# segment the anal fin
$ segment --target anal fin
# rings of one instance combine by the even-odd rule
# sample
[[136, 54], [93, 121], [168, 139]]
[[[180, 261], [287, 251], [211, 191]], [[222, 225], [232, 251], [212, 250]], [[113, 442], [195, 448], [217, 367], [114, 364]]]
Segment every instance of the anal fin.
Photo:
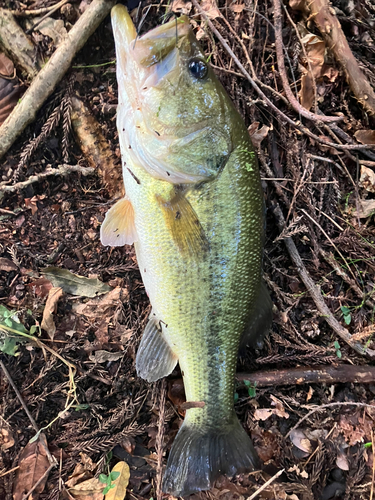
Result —
[[152, 312], [142, 337], [136, 358], [136, 368], [138, 376], [150, 382], [156, 381], [170, 374], [176, 366], [178, 360], [166, 341], [161, 330], [159, 321]]
[[124, 198], [116, 202], [116, 204], [110, 208], [101, 227], [100, 233], [101, 241], [104, 246], [122, 246], [126, 244], [133, 244], [137, 239], [137, 235], [134, 220], [134, 212], [133, 207], [130, 201], [126, 196]]
[[258, 294], [251, 313], [250, 319], [242, 335], [240, 343], [240, 350], [244, 349], [248, 346], [257, 348], [261, 348], [263, 345], [263, 340], [271, 328], [272, 322], [272, 312], [273, 304], [268, 290], [263, 280], [262, 280]]

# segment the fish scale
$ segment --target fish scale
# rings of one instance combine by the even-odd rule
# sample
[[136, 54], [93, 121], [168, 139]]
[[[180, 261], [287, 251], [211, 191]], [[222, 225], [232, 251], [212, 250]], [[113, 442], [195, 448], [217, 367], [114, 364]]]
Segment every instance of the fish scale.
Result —
[[[117, 73], [119, 88], [118, 125], [126, 197], [110, 209], [100, 231], [103, 244], [122, 244], [134, 242], [140, 272], [152, 306], [152, 311], [138, 350], [136, 364], [138, 374], [151, 382], [171, 373], [178, 361], [182, 372], [187, 402], [191, 403], [170, 452], [163, 482], [163, 491], [178, 496], [210, 488], [217, 476], [252, 469], [259, 463], [250, 439], [240, 424], [234, 411], [234, 385], [239, 343], [247, 324], [251, 324], [249, 338], [253, 343], [269, 325], [269, 319], [262, 322], [259, 318], [271, 318], [271, 304], [261, 280], [262, 252], [264, 235], [263, 196], [257, 162], [246, 127], [205, 59], [186, 17], [164, 24], [136, 40], [135, 28], [124, 6], [117, 5], [112, 12], [117, 58]], [[194, 74], [189, 73], [189, 68], [195, 65]]]

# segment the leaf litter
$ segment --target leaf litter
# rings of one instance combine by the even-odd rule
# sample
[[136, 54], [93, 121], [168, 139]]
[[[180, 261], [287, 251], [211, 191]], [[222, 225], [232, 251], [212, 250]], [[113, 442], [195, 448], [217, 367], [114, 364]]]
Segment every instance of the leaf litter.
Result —
[[[111, 249], [100, 247], [99, 229], [109, 204], [122, 187], [116, 185], [120, 155], [114, 117], [117, 101], [114, 63], [99, 67], [115, 59], [111, 32], [103, 25], [77, 58], [77, 64], [94, 68], [73, 69], [75, 90], [85, 97], [85, 105], [95, 119], [95, 126], [86, 133], [87, 151], [70, 140], [70, 154], [74, 161], [95, 162], [97, 141], [112, 157], [110, 162], [103, 162], [95, 177], [83, 178], [78, 175], [44, 180], [1, 199], [0, 259], [0, 328], [2, 358], [36, 420], [44, 426], [59, 417], [46, 431], [50, 448], [61, 461], [61, 472], [53, 468], [40, 498], [55, 500], [59, 494], [59, 483], [68, 495], [69, 489], [107, 473], [106, 458], [111, 451], [109, 470], [125, 460], [129, 465], [129, 491], [138, 498], [155, 498], [155, 450], [159, 412], [159, 384], [151, 386], [136, 377], [133, 359], [150, 310], [131, 247]], [[240, 360], [239, 371], [350, 363], [361, 366], [365, 361], [340, 341], [336, 350], [335, 338], [304, 288], [275, 227], [272, 212], [275, 201], [281, 202], [286, 214], [292, 206], [287, 229], [294, 240], [308, 270], [334, 314], [344, 323], [342, 307], [351, 315], [347, 327], [354, 337], [373, 347], [373, 310], [364, 302], [374, 290], [373, 165], [367, 163], [375, 160], [359, 152], [357, 161], [335, 149], [313, 143], [269, 113], [238, 72], [230, 58], [202, 20], [197, 23], [191, 3], [177, 1], [162, 7], [192, 15], [211, 63], [245, 120], [259, 151], [267, 208], [267, 234], [264, 259], [265, 277], [275, 305], [274, 324], [270, 335], [259, 352], [250, 351]], [[278, 470], [286, 469], [284, 475], [261, 492], [262, 498], [308, 499], [332, 499], [331, 491], [344, 491], [353, 500], [369, 497], [373, 459], [371, 441], [372, 411], [342, 406], [315, 412], [289, 440], [283, 437], [310, 409], [331, 402], [366, 401], [373, 405], [373, 387], [359, 384], [314, 384], [254, 389], [251, 396], [245, 386], [237, 386], [236, 410], [265, 465], [263, 474], [240, 474], [233, 482], [223, 477], [211, 492], [194, 495], [200, 499], [246, 499]], [[283, 39], [301, 102], [314, 110], [313, 76], [316, 84], [317, 104], [325, 114], [340, 113], [346, 117], [341, 131], [366, 145], [372, 142], [374, 120], [365, 114], [352, 96], [325, 42], [294, 9], [298, 1], [287, 6], [294, 22], [305, 27], [300, 34], [306, 58], [292, 24], [285, 17]], [[211, 1], [201, 5], [245, 65], [247, 59], [236, 39], [220, 18], [223, 14], [244, 42], [260, 82], [280, 92], [281, 85], [274, 55], [271, 1], [257, 6], [257, 16], [243, 2], [217, 4]], [[34, 433], [26, 416], [4, 380], [0, 379], [0, 410], [8, 426], [1, 425], [0, 498], [5, 498], [16, 482], [11, 472]], [[57, 124], [51, 120], [38, 148], [34, 150], [20, 179], [43, 172], [47, 164], [55, 167], [62, 162], [61, 139], [67, 141], [72, 132], [66, 117]], [[163, 462], [181, 422], [185, 399], [178, 369], [169, 379], [163, 431]], [[374, 63], [372, 47], [363, 39], [365, 28], [355, 9], [349, 19], [337, 12], [356, 56], [370, 73]], [[3, 181], [9, 181], [34, 135], [26, 132], [4, 162]], [[38, 116], [35, 132], [40, 130], [71, 85], [66, 79]], [[8, 330], [29, 334], [32, 327], [43, 342], [57, 351], [59, 359]], [[71, 400], [63, 360], [74, 363], [77, 400]], [[39, 51], [48, 56], [54, 45], [49, 36], [39, 32], [32, 34]], [[47, 312], [56, 328], [53, 339], [37, 327]], [[332, 253], [345, 278], [335, 273], [320, 250]], [[62, 287], [64, 294], [46, 307], [51, 287]], [[145, 29], [157, 21], [157, 7], [153, 7], [145, 22]], [[269, 92], [271, 100], [292, 116], [281, 97]], [[353, 271], [361, 296], [356, 293], [347, 277], [349, 268]], [[309, 123], [311, 129], [328, 137], [329, 132]], [[373, 16], [367, 4], [359, 6], [367, 17]], [[70, 27], [63, 11], [54, 16]], [[304, 208], [319, 225], [302, 216]], [[104, 482], [96, 493], [103, 498]], [[34, 468], [40, 457], [33, 454]], [[51, 267], [49, 276], [42, 270]], [[344, 263], [336, 249], [347, 259]]]

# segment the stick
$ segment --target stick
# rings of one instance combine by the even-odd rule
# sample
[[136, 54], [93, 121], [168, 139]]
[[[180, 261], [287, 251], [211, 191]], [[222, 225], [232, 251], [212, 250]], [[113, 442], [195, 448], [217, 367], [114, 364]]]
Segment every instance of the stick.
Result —
[[367, 366], [356, 366], [345, 364], [336, 366], [324, 365], [313, 367], [302, 367], [278, 370], [260, 371], [252, 373], [237, 373], [236, 378], [241, 381], [248, 381], [257, 387], [273, 387], [281, 385], [296, 385], [322, 383], [334, 384], [337, 383], [371, 383], [375, 382], [375, 367]]
[[358, 145], [360, 144], [347, 145], [332, 143], [314, 134], [307, 128], [301, 125], [299, 125], [281, 111], [277, 107], [262, 91], [244, 67], [227, 43], [213, 24], [199, 4], [197, 0], [191, 0], [197, 10], [204, 19], [212, 31], [220, 41], [225, 49], [232, 58], [242, 73], [265, 103], [268, 106], [285, 121], [296, 129], [318, 142], [327, 146], [342, 150], [354, 150], [371, 149], [375, 147], [375, 145]]
[[[375, 357], [375, 350], [362, 346], [360, 342], [353, 340], [351, 335], [348, 330], [341, 325], [332, 314], [330, 310], [324, 301], [319, 287], [315, 284], [307, 270], [300, 256], [293, 240], [291, 237], [286, 237], [284, 241], [292, 261], [296, 267], [302, 281], [305, 285], [318, 310], [329, 325], [334, 330], [336, 334], [359, 354], [373, 360]], [[279, 230], [282, 231], [285, 226], [285, 220], [279, 205], [277, 204], [273, 211]]]
[[334, 11], [327, 0], [309, 0], [301, 4], [301, 9], [310, 19], [312, 18], [338, 62], [344, 70], [346, 77], [351, 89], [359, 102], [363, 105], [364, 109], [371, 115], [375, 115], [375, 93], [359, 65], [350, 48], [344, 33]]
[[375, 409], [375, 406], [366, 403], [354, 402], [332, 402], [334, 403], [329, 403], [324, 405], [318, 406], [314, 408], [310, 411], [303, 417], [301, 418], [293, 428], [289, 430], [284, 439], [288, 438], [292, 432], [294, 430], [299, 427], [301, 423], [311, 416], [314, 413], [323, 409], [338, 406], [346, 406], [350, 405], [360, 407]]
[[66, 176], [73, 172], [78, 172], [85, 176], [92, 174], [96, 170], [91, 167], [83, 167], [79, 165], [64, 165], [59, 166], [58, 168], [49, 168], [45, 171], [39, 174], [34, 175], [29, 177], [26, 181], [19, 182], [15, 184], [11, 185], [0, 185], [0, 193], [9, 193], [17, 191], [22, 189], [29, 185], [40, 181], [50, 176], [58, 176], [56, 175]]
[[248, 496], [247, 500], [252, 500], [256, 498], [259, 494], [280, 476], [284, 473], [285, 469], [283, 469], [279, 471], [267, 481], [257, 490], [249, 497]]
[[27, 500], [29, 499], [31, 494], [48, 476], [51, 470], [55, 467], [56, 463], [54, 463], [49, 466], [49, 467], [45, 472], [33, 486], [22, 498], [21, 500]]
[[41, 62], [37, 57], [36, 49], [34, 45], [21, 28], [16, 21], [14, 17], [8, 10], [0, 8], [0, 45], [9, 56], [11, 60], [25, 72], [29, 78], [35, 77], [41, 67]]
[[52, 93], [63, 76], [69, 68], [73, 59], [76, 54], [110, 11], [116, 0], [93, 0], [93, 1], [78, 20], [46, 64], [37, 75], [19, 103], [0, 128], [0, 158], [4, 155], [24, 129], [28, 125], [35, 119], [37, 111], [39, 110], [45, 101]]
[[275, 43], [277, 62], [280, 76], [285, 93], [291, 105], [300, 115], [313, 121], [331, 123], [343, 120], [343, 116], [338, 117], [321, 115], [316, 114], [309, 111], [300, 104], [291, 89], [288, 81], [283, 52], [282, 33], [282, 16], [280, 0], [273, 0], [274, 10], [274, 17]]
[[158, 429], [156, 439], [157, 462], [156, 481], [156, 499], [161, 500], [163, 496], [161, 491], [162, 475], [162, 465], [163, 447], [164, 425], [165, 415], [166, 389], [166, 379], [164, 378], [161, 383], [160, 391], [159, 412], [158, 425]]

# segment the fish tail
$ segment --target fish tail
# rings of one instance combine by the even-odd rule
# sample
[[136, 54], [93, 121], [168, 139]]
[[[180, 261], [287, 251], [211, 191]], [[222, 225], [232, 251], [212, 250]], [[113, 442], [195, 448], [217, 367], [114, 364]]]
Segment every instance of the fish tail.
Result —
[[193, 424], [186, 418], [173, 444], [170, 452], [162, 486], [163, 491], [176, 497], [188, 495], [195, 492], [210, 489], [215, 481], [220, 475], [225, 474], [231, 477], [238, 473], [259, 468], [259, 459], [250, 439], [234, 413], [231, 423], [220, 429], [204, 428]]

